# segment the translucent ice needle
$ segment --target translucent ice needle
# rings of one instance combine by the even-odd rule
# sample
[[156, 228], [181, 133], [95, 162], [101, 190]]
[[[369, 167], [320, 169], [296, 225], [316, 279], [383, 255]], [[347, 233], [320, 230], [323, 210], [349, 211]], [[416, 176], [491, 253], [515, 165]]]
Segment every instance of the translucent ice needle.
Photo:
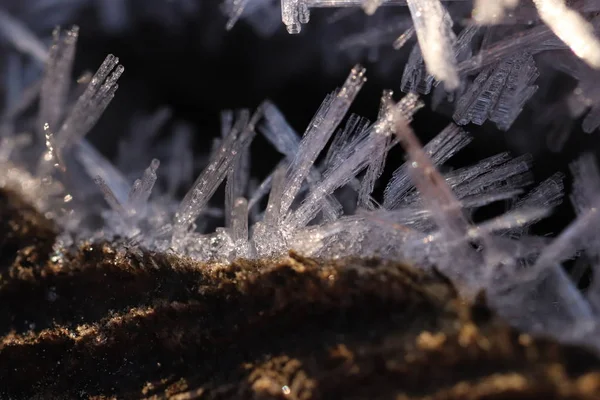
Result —
[[600, 68], [600, 42], [594, 32], [593, 26], [574, 10], [568, 7], [565, 0], [533, 0], [536, 7], [541, 18], [563, 42], [567, 44], [575, 54], [594, 68]]
[[82, 140], [77, 147], [75, 152], [75, 156], [90, 177], [100, 177], [106, 186], [110, 188], [113, 195], [120, 204], [125, 204], [129, 190], [129, 184], [121, 172], [108, 160], [101, 154], [86, 140]]
[[504, 17], [507, 9], [514, 9], [520, 0], [496, 0], [492, 1], [488, 0], [475, 0], [472, 16], [476, 23], [483, 25], [491, 25], [499, 23]]
[[564, 177], [562, 173], [556, 173], [541, 183], [523, 198], [517, 202], [516, 207], [520, 207], [541, 206], [549, 208], [555, 207], [561, 203], [564, 193], [564, 186], [563, 181]]
[[35, 59], [41, 62], [46, 62], [48, 55], [48, 51], [42, 42], [32, 33], [30, 29], [21, 22], [4, 11], [0, 9], [0, 31], [6, 38], [17, 50], [30, 55]]
[[492, 46], [483, 50], [476, 55], [462, 62], [458, 65], [458, 69], [461, 74], [470, 74], [479, 71], [520, 51], [527, 50], [534, 54], [537, 50], [536, 46], [553, 38], [553, 32], [546, 26], [537, 26], [527, 30], [518, 32], [504, 39], [494, 43]]
[[70, 87], [73, 61], [74, 62], [75, 50], [79, 32], [79, 28], [75, 26], [61, 37], [60, 29], [56, 28], [53, 33], [53, 41], [46, 66], [41, 88], [39, 120], [38, 123], [40, 128], [48, 123], [51, 129], [57, 130], [59, 121], [64, 114]]
[[[248, 141], [244, 147], [239, 149], [238, 153], [232, 165], [231, 169], [228, 173], [225, 192], [225, 212], [226, 226], [231, 226], [232, 219], [233, 215], [234, 203], [238, 198], [244, 196], [250, 176], [250, 151], [249, 147], [250, 141]], [[241, 126], [237, 121], [232, 129], [249, 129], [254, 132], [254, 126], [248, 126], [248, 120], [250, 117], [248, 110], [244, 110], [243, 114], [239, 120], [243, 122], [245, 126]], [[255, 114], [254, 120], [256, 120], [261, 111]]]
[[262, 103], [262, 107], [264, 111], [264, 123], [257, 128], [277, 150], [291, 160], [295, 155], [297, 153], [300, 142], [300, 138], [296, 132], [289, 124], [283, 115], [274, 104], [267, 100]]
[[246, 242], [248, 238], [248, 204], [246, 198], [241, 197], [236, 199], [234, 203], [232, 215], [232, 239], [237, 243]]
[[534, 279], [545, 269], [570, 258], [576, 254], [585, 244], [584, 238], [594, 237], [596, 233], [598, 225], [600, 222], [600, 198], [599, 196], [591, 206], [579, 215], [550, 245], [545, 248], [528, 274], [529, 279]]
[[516, 210], [510, 211], [498, 217], [478, 225], [469, 229], [468, 234], [471, 238], [480, 237], [484, 233], [491, 233], [499, 231], [506, 231], [524, 227], [542, 219], [548, 216], [551, 210], [547, 208], [539, 207], [537, 208], [523, 208]]
[[367, 131], [348, 144], [348, 155], [344, 158], [344, 162], [335, 165], [329, 168], [323, 175], [323, 181], [314, 187], [298, 209], [286, 219], [286, 226], [295, 229], [301, 228], [307, 225], [317, 214], [323, 204], [323, 200], [335, 190], [344, 185], [358, 173], [368, 165], [372, 154], [376, 152], [381, 142], [386, 142], [386, 137], [382, 135], [369, 135]]
[[[281, 153], [286, 156], [287, 162], [293, 161], [298, 151], [300, 144], [300, 138], [292, 127], [288, 123], [285, 118], [275, 105], [268, 101], [264, 101], [261, 106], [264, 111], [264, 124], [258, 127], [260, 131], [275, 148]], [[270, 175], [260, 186], [260, 190], [255, 193], [251, 198], [249, 204], [249, 209], [266, 193], [264, 189], [268, 189], [272, 175]], [[327, 218], [332, 219], [337, 218], [337, 201], [331, 198], [324, 210]], [[310, 188], [320, 180], [320, 173], [313, 165], [307, 177], [307, 180]]]
[[23, 64], [22, 57], [16, 52], [10, 52], [7, 57], [6, 68], [4, 75], [5, 89], [4, 99], [5, 99], [4, 108], [11, 108], [19, 101], [23, 87], [23, 78], [22, 74]]
[[362, 7], [364, 11], [367, 15], [373, 15], [381, 4], [383, 3], [383, 0], [363, 0]]
[[286, 179], [285, 191], [282, 202], [281, 212], [286, 213], [297, 195], [303, 183], [307, 177], [316, 159], [347, 112], [351, 104], [366, 80], [365, 69], [361, 66], [354, 67], [342, 88], [333, 95], [327, 98], [311, 122], [301, 142], [295, 158], [289, 167]]
[[415, 33], [415, 29], [413, 25], [402, 33], [393, 43], [393, 45], [392, 45], [395, 50], [399, 50], [401, 48], [413, 37]]
[[[148, 200], [157, 177], [156, 172], [159, 165], [159, 161], [154, 159], [144, 173], [142, 179], [137, 179], [132, 186], [125, 202], [119, 198], [120, 194], [124, 189], [116, 182], [107, 182], [102, 176], [98, 175], [94, 178], [95, 183], [98, 185], [113, 212], [107, 215], [105, 223], [109, 224], [112, 231], [130, 237], [140, 234], [139, 230], [135, 229], [137, 225], [145, 215]], [[93, 148], [88, 145], [86, 146], [80, 146], [80, 153], [89, 159], [93, 159]], [[99, 172], [114, 180], [114, 173], [107, 173], [106, 170], [111, 170], [105, 166], [99, 166]]]
[[264, 220], [265, 225], [270, 226], [275, 226], [279, 223], [280, 217], [280, 210], [284, 187], [283, 186], [285, 175], [286, 165], [282, 164], [274, 171], [272, 189], [269, 195], [267, 206], [265, 213]]
[[[53, 167], [65, 173], [66, 169], [59, 151], [56, 146], [56, 141], [53, 133], [50, 129], [49, 125], [45, 124], [43, 129], [44, 131], [44, 136], [45, 140], [46, 150], [42, 158], [44, 162], [49, 163], [45, 165], [50, 165]], [[43, 171], [47, 173], [51, 171], [40, 169], [40, 172]]]
[[411, 121], [413, 116], [423, 105], [416, 94], [410, 93], [400, 100], [395, 106], [392, 100], [393, 91], [385, 90], [380, 103], [380, 109], [378, 120], [371, 130], [371, 135], [376, 135], [382, 137], [377, 142], [370, 157], [370, 161], [366, 172], [362, 180], [359, 192], [358, 202], [361, 207], [368, 208], [373, 208], [373, 202], [371, 198], [371, 194], [375, 186], [375, 182], [380, 176], [383, 170], [387, 154], [390, 148], [391, 137], [393, 133], [393, 122], [395, 113], [402, 113], [407, 121]]
[[[435, 165], [440, 165], [444, 163], [460, 150], [470, 143], [472, 139], [465, 131], [453, 124], [450, 124], [424, 147], [424, 151]], [[384, 207], [391, 210], [397, 208], [401, 203], [413, 185], [410, 179], [410, 163], [406, 162], [395, 171], [384, 192]]]
[[300, 33], [301, 27], [299, 19], [299, 2], [303, 0], [281, 0], [281, 4], [282, 20], [286, 27], [287, 31], [291, 34], [295, 34]]
[[41, 89], [42, 83], [40, 80], [33, 82], [29, 87], [25, 87], [23, 91], [19, 93], [19, 99], [13, 104], [9, 107], [5, 108], [1, 114], [0, 112], [0, 119], [6, 121], [10, 121], [17, 117], [18, 115], [26, 110], [37, 100]]
[[424, 150], [403, 116], [397, 115], [395, 129], [397, 135], [409, 158], [409, 171], [414, 183], [440, 231], [446, 250], [445, 254], [439, 261], [439, 266], [464, 290], [470, 291], [481, 286], [481, 276], [476, 272], [481, 272], [481, 261], [475, 251], [465, 242], [460, 241], [460, 238], [467, 237], [470, 225], [463, 212], [460, 203], [455, 196]]
[[232, 167], [240, 150], [242, 150], [254, 136], [254, 127], [259, 114], [255, 114], [250, 121], [247, 127], [240, 132], [235, 130], [228, 136], [223, 141], [212, 157], [208, 165], [199, 176], [180, 204], [176, 213], [174, 221], [174, 230], [172, 240], [172, 244], [175, 248], [179, 248], [184, 245], [185, 237], [189, 228], [195, 221], [201, 213], [214, 193], [225, 178]]
[[244, 11], [245, 8], [249, 0], [225, 0], [224, 4], [229, 20], [227, 21], [226, 28], [227, 30], [231, 30], [235, 24], [239, 19]]
[[[575, 162], [571, 167], [572, 172], [574, 179], [571, 197], [572, 204], [579, 215], [584, 214], [590, 209], [594, 208], [600, 198], [600, 172], [596, 164], [595, 158], [592, 153], [588, 153]], [[594, 230], [594, 234], [585, 236], [581, 243], [585, 249], [589, 259], [598, 260], [600, 256], [600, 235]]]
[[255, 224], [253, 229], [252, 240], [259, 256], [268, 256], [284, 249], [285, 243], [281, 237], [280, 230], [281, 215], [280, 210], [284, 189], [284, 182], [287, 166], [285, 163], [281, 163], [276, 169], [273, 174], [271, 191], [269, 195], [268, 201], [263, 220]]
[[159, 160], [153, 159], [149, 167], [145, 170], [142, 178], [135, 181], [128, 196], [127, 203], [127, 207], [130, 214], [141, 214], [147, 203], [157, 178], [156, 172], [160, 164]]
[[457, 88], [459, 84], [459, 79], [454, 52], [454, 44], [456, 37], [452, 30], [452, 22], [450, 17], [445, 9], [439, 0], [406, 0], [414, 23], [418, 41], [428, 72], [438, 80], [444, 82], [445, 86], [447, 90], [453, 90]]
[[69, 148], [89, 132], [95, 124], [113, 98], [115, 93], [118, 88], [117, 82], [124, 70], [123, 66], [118, 64], [119, 59], [112, 55], [108, 55], [92, 79], [83, 93], [79, 98], [57, 133], [57, 146], [60, 151], [64, 151]]
[[409, 156], [409, 170], [415, 185], [420, 192], [439, 225], [441, 230], [445, 230], [450, 236], [459, 237], [468, 230], [468, 223], [461, 210], [461, 205], [457, 200], [442, 176], [439, 173], [423, 149], [409, 126], [403, 117], [398, 117], [396, 124], [396, 132]]
[[103, 194], [105, 199], [111, 208], [125, 218], [126, 213], [122, 205], [117, 198], [115, 194], [107, 184], [101, 176], [95, 176], [94, 181], [99, 187]]

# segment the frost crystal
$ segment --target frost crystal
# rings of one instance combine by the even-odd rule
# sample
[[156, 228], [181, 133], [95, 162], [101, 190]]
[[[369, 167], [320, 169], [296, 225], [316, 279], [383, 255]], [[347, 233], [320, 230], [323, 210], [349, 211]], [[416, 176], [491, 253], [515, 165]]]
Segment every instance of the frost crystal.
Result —
[[76, 44], [78, 37], [78, 27], [74, 27], [67, 32], [65, 37], [61, 39], [61, 34], [58, 28], [53, 31], [53, 41], [47, 63], [41, 89], [40, 99], [39, 126], [49, 125], [50, 129], [56, 130], [65, 110], [66, 105], [71, 83], [72, 64], [74, 60]]
[[455, 121], [460, 125], [464, 125], [470, 122], [481, 125], [488, 119], [497, 123], [501, 129], [506, 130], [511, 126], [526, 102], [538, 88], [532, 85], [538, 75], [534, 60], [529, 53], [525, 52], [517, 56], [513, 57], [487, 68], [481, 72], [463, 95], [458, 99], [454, 116]]
[[428, 70], [431, 75], [437, 79], [444, 82], [447, 90], [452, 90], [457, 88], [459, 84], [459, 79], [456, 67], [456, 61], [453, 48], [456, 39], [452, 30], [452, 20], [444, 8], [439, 0], [407, 0], [407, 4], [411, 13], [415, 26], [415, 30], [419, 41], [419, 45]]
[[[338, 49], [354, 59], [365, 50], [369, 61], [377, 61], [381, 50], [390, 47], [401, 49], [416, 34], [418, 41], [413, 47], [404, 66], [401, 83], [402, 91], [428, 94], [435, 88], [434, 108], [447, 100], [455, 103], [454, 116], [458, 124], [493, 122], [502, 130], [508, 130], [536, 92], [539, 67], [536, 54], [560, 49], [561, 60], [579, 59], [594, 70], [600, 66], [600, 40], [596, 34], [600, 21], [596, 14], [600, 10], [596, 3], [589, 1], [569, 2], [565, 0], [536, 0], [532, 2], [521, 2], [517, 0], [304, 0], [281, 0], [281, 18], [289, 33], [300, 33], [302, 25], [308, 23], [310, 11], [325, 8], [339, 8], [343, 9], [330, 17], [325, 27], [317, 26], [327, 32], [336, 32], [335, 27], [356, 16], [351, 10], [361, 8], [367, 18], [365, 31], [340, 38]], [[265, 27], [271, 23], [276, 7], [270, 0], [226, 0], [223, 7], [231, 22], [245, 15], [248, 22], [259, 32], [266, 32]], [[594, 131], [600, 124], [600, 107], [597, 99], [590, 96], [590, 89], [583, 88], [572, 96], [579, 103], [571, 115], [577, 117], [576, 113], [588, 112], [583, 123], [585, 131]], [[551, 147], [558, 148], [565, 139], [564, 128], [550, 134]], [[387, 74], [396, 73], [396, 60], [384, 63]], [[387, 11], [391, 8], [405, 10], [404, 17]], [[329, 65], [337, 65], [330, 54], [323, 55]], [[586, 80], [579, 73], [572, 76], [584, 85]], [[457, 38], [454, 32], [456, 26], [463, 26]], [[550, 69], [558, 65], [552, 62], [542, 66]], [[257, 10], [262, 10], [263, 18], [256, 18]], [[541, 84], [551, 84], [549, 79]]]
[[183, 249], [186, 244], [186, 234], [206, 206], [210, 199], [231, 169], [240, 152], [249, 144], [255, 134], [254, 127], [259, 114], [257, 113], [249, 119], [242, 116], [227, 137], [223, 141], [210, 160], [209, 164], [199, 176], [180, 204], [174, 218], [172, 246], [177, 249]]
[[501, 22], [505, 15], [507, 10], [514, 9], [520, 0], [499, 0], [491, 2], [486, 0], [475, 0], [473, 12], [473, 16], [476, 21], [481, 24], [495, 24]]
[[538, 10], [540, 17], [553, 31], [558, 37], [568, 45], [575, 54], [594, 68], [600, 68], [600, 42], [594, 33], [594, 29], [592, 25], [585, 20], [581, 15], [574, 10], [568, 7], [565, 0], [533, 0]]
[[342, 88], [327, 97], [311, 122], [301, 141], [296, 155], [289, 168], [286, 177], [281, 209], [283, 213], [287, 212], [308, 174], [310, 169], [320, 152], [326, 144], [337, 126], [345, 115], [351, 104], [366, 80], [364, 67], [356, 66], [351, 72]]

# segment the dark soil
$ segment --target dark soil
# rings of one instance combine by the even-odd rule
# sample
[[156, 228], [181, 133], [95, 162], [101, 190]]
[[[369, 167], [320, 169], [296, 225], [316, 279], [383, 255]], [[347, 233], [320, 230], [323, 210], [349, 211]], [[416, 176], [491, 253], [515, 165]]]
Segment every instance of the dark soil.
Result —
[[0, 399], [287, 399], [487, 399], [600, 399], [600, 360], [585, 349], [563, 345], [548, 339], [533, 338], [514, 330], [489, 311], [482, 296], [475, 305], [461, 301], [450, 283], [441, 274], [423, 272], [402, 264], [356, 259], [333, 261], [306, 259], [292, 253], [287, 259], [256, 262], [239, 261], [227, 266], [204, 265], [169, 254], [135, 253], [111, 243], [89, 244], [65, 254], [52, 251], [55, 228], [12, 192], [0, 191]]

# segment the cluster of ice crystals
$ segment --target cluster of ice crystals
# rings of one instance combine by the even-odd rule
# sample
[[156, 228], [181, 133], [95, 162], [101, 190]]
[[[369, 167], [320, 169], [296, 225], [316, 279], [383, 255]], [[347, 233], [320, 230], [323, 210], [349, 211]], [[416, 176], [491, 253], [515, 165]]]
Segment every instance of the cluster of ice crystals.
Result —
[[[584, 155], [572, 165], [572, 171], [575, 179], [571, 200], [578, 214], [577, 218], [555, 239], [542, 249], [535, 261], [523, 268], [519, 275], [521, 281], [519, 285], [515, 285], [510, 282], [502, 282], [490, 288], [492, 304], [515, 324], [537, 333], [556, 336], [560, 339], [586, 344], [598, 349], [600, 343], [598, 334], [600, 330], [599, 308], [600, 270], [598, 266], [598, 252], [600, 241], [597, 227], [599, 222], [598, 209], [600, 205], [600, 176], [593, 155]], [[585, 252], [593, 268], [592, 283], [585, 294], [578, 290], [569, 276], [567, 276], [560, 263], [573, 257], [580, 251]]]
[[532, 55], [527, 52], [522, 53], [508, 58], [484, 69], [477, 76], [462, 95], [458, 98], [453, 118], [458, 124], [463, 125], [471, 122], [480, 125], [489, 119], [497, 124], [499, 128], [506, 130], [510, 127], [522, 109], [525, 103], [535, 92], [537, 88], [533, 83], [539, 75]]
[[[274, 254], [293, 243], [294, 248], [316, 256], [373, 255], [395, 258], [405, 258], [423, 266], [434, 264], [454, 281], [468, 297], [483, 288], [499, 311], [514, 323], [536, 333], [558, 335], [561, 339], [586, 343], [597, 348], [600, 301], [600, 278], [596, 276], [584, 297], [561, 266], [561, 262], [584, 250], [599, 276], [596, 219], [600, 196], [600, 177], [591, 157], [585, 157], [574, 165], [575, 184], [572, 200], [580, 216], [554, 241], [529, 234], [529, 227], [544, 217], [561, 201], [563, 189], [561, 174], [554, 175], [527, 194], [525, 188], [532, 182], [528, 174], [530, 159], [525, 156], [512, 159], [506, 152], [486, 159], [472, 166], [442, 174], [436, 169], [469, 143], [470, 135], [452, 124], [422, 148], [409, 126], [410, 113], [395, 110], [390, 93], [384, 94], [379, 119], [373, 124], [351, 117], [339, 136], [335, 137], [322, 166], [311, 166], [315, 172], [309, 174], [298, 157], [313, 165], [316, 155], [291, 156], [288, 149], [299, 149], [297, 139], [287, 142], [286, 163], [280, 164], [263, 222], [257, 222], [254, 234], [258, 254]], [[600, 44], [596, 31], [600, 21], [595, 15], [600, 9], [596, 2], [568, 2], [564, 0], [536, 0], [529, 2], [510, 0], [464, 2], [472, 4], [471, 20], [463, 18], [461, 1], [421, 0], [281, 0], [281, 18], [289, 33], [299, 33], [311, 9], [335, 7], [362, 9], [373, 21], [364, 31], [344, 38], [338, 49], [357, 54], [357, 49], [368, 49], [369, 61], [376, 60], [378, 51], [388, 40], [391, 47], [399, 50], [417, 36], [401, 76], [401, 89], [408, 94], [399, 104], [417, 98], [414, 93], [433, 94], [434, 105], [447, 101], [453, 103], [453, 118], [458, 125], [494, 123], [502, 130], [508, 130], [538, 89], [541, 69], [560, 69], [579, 82], [558, 114], [568, 121], [583, 116], [583, 131], [590, 132], [600, 127], [600, 101], [597, 88]], [[400, 141], [408, 155], [408, 162], [396, 170], [385, 189], [383, 204], [378, 204], [371, 195], [390, 148]], [[354, 214], [328, 218], [324, 210], [330, 194], [341, 188], [355, 193]], [[479, 224], [471, 223], [470, 213], [483, 205], [517, 198], [509, 212]], [[413, 26], [382, 10], [382, 6], [406, 7]], [[552, 51], [560, 62], [540, 66], [537, 55]], [[329, 21], [336, 24], [350, 14], [344, 10]], [[280, 118], [270, 124], [289, 133]], [[289, 210], [298, 195], [304, 197], [295, 211]], [[562, 128], [555, 145], [557, 150], [565, 140]], [[288, 193], [290, 169], [296, 182]], [[297, 138], [293, 133], [282, 137]]]
[[[129, 134], [120, 141], [116, 166], [84, 139], [114, 98], [123, 69], [116, 56], [109, 55], [94, 74], [86, 73], [72, 86], [71, 77], [79, 29], [55, 30], [49, 50], [25, 25], [3, 12], [2, 36], [18, 51], [46, 64], [42, 75], [22, 79], [19, 59], [8, 58], [6, 106], [0, 116], [0, 187], [16, 189], [63, 229], [56, 246], [69, 246], [81, 240], [113, 240], [133, 251], [170, 251], [206, 263], [226, 263], [238, 258], [284, 257], [290, 249], [314, 257], [376, 257], [408, 261], [425, 270], [434, 266], [451, 279], [464, 297], [471, 298], [484, 289], [491, 304], [510, 321], [527, 330], [589, 345], [600, 351], [600, 239], [598, 232], [600, 197], [600, 174], [591, 156], [584, 156], [572, 166], [575, 180], [571, 199], [579, 216], [553, 240], [532, 234], [529, 227], [549, 214], [563, 197], [562, 175], [556, 174], [531, 190], [530, 157], [499, 153], [468, 166], [451, 170], [443, 165], [469, 144], [472, 138], [460, 125], [490, 121], [507, 130], [537, 87], [538, 68], [534, 55], [550, 50], [570, 53], [560, 67], [579, 81], [568, 101], [573, 118], [588, 112], [583, 124], [591, 129], [599, 124], [595, 73], [598, 40], [593, 32], [598, 21], [585, 19], [600, 8], [576, 2], [572, 8], [560, 0], [537, 0], [529, 7], [517, 1], [475, 2], [476, 16], [454, 35], [452, 5], [461, 1], [419, 0], [282, 0], [281, 16], [289, 32], [297, 34], [308, 21], [311, 7], [360, 7], [369, 15], [381, 12], [379, 6], [406, 6], [414, 25], [398, 24], [393, 28], [403, 32], [394, 44], [398, 48], [415, 36], [417, 40], [400, 81], [405, 94], [395, 101], [391, 89], [383, 92], [375, 122], [347, 112], [366, 81], [366, 70], [357, 64], [341, 87], [326, 97], [301, 137], [274, 104], [267, 100], [253, 112], [246, 109], [222, 112], [222, 133], [207, 156], [195, 158], [190, 149], [191, 129], [183, 123], [175, 123], [169, 138], [158, 141], [158, 133], [172, 117], [168, 107], [136, 118]], [[423, 146], [411, 128], [412, 118], [424, 104], [417, 93], [426, 94], [433, 92], [434, 99], [454, 101], [454, 121]], [[262, 135], [282, 157], [262, 182], [253, 180], [250, 146], [256, 135]], [[585, 293], [579, 291], [560, 263], [583, 252], [594, 267], [594, 279]], [[228, 0], [225, 4], [230, 29], [239, 18], [256, 16], [273, 2], [256, 0]], [[375, 190], [388, 160], [399, 143], [407, 161], [395, 170], [380, 199]], [[500, 202], [510, 205], [505, 213], [481, 222], [474, 222], [473, 214], [478, 208]], [[122, 10], [103, 9], [107, 25], [118, 27]], [[215, 193], [223, 190], [224, 206], [215, 205]], [[204, 167], [194, 182], [193, 175], [199, 165]], [[181, 200], [177, 196], [182, 187], [188, 190]], [[370, 38], [380, 41], [382, 37], [381, 30]]]
[[[457, 124], [493, 122], [502, 130], [508, 130], [537, 89], [539, 62], [534, 56], [541, 52], [561, 50], [560, 60], [579, 60], [595, 73], [600, 66], [600, 40], [597, 34], [600, 20], [597, 16], [600, 6], [594, 1], [540, 0], [531, 1], [501, 0], [281, 0], [281, 20], [290, 33], [300, 33], [302, 25], [307, 24], [310, 11], [322, 8], [338, 8], [343, 9], [330, 19], [324, 31], [335, 31], [334, 25], [352, 23], [347, 21], [352, 9], [362, 10], [372, 23], [362, 24], [367, 27], [361, 32], [349, 35], [340, 41], [338, 49], [355, 58], [363, 48], [367, 51], [369, 61], [377, 60], [381, 49], [386, 47], [400, 49], [416, 35], [417, 40], [405, 63], [400, 86], [404, 92], [416, 91], [428, 95], [435, 86], [435, 105], [444, 99], [454, 103], [454, 117]], [[247, 13], [247, 22], [260, 32], [267, 21], [276, 18], [273, 3], [262, 0], [228, 0], [224, 3], [232, 24]], [[595, 130], [600, 124], [599, 102], [586, 89], [589, 73], [582, 76], [582, 69], [562, 69], [581, 82], [582, 86], [574, 95], [578, 104], [571, 117], [576, 118], [585, 111], [591, 110], [583, 123], [585, 131]], [[560, 68], [558, 62], [542, 66], [547, 69]], [[264, 11], [260, 18], [252, 18], [258, 8]], [[392, 10], [406, 10], [404, 19]], [[381, 66], [390, 74], [390, 69], [383, 60]], [[253, 12], [243, 12], [244, 7]], [[551, 80], [542, 83], [551, 84]]]

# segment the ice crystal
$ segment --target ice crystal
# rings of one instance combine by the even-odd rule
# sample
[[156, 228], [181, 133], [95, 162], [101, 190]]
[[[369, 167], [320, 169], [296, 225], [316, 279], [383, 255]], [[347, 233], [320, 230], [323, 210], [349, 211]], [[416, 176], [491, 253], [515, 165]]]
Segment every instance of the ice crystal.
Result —
[[[589, 1], [569, 2], [565, 0], [536, 0], [531, 3], [514, 0], [485, 1], [451, 0], [281, 0], [281, 20], [291, 34], [301, 33], [301, 26], [308, 23], [308, 16], [311, 11], [325, 8], [362, 9], [368, 18], [365, 31], [341, 39], [337, 49], [355, 57], [358, 49], [367, 49], [370, 61], [376, 60], [379, 50], [387, 46], [400, 49], [416, 34], [418, 42], [413, 48], [404, 67], [401, 83], [403, 92], [416, 91], [427, 94], [441, 82], [444, 86], [436, 89], [437, 100], [445, 97], [455, 103], [454, 116], [459, 124], [470, 122], [481, 124], [488, 120], [495, 122], [500, 129], [508, 130], [537, 89], [538, 61], [534, 56], [538, 53], [553, 50], [571, 51], [563, 59], [576, 58], [594, 70], [600, 66], [600, 41], [595, 33], [600, 22], [596, 14], [599, 10], [597, 3]], [[230, 24], [244, 15], [248, 15], [247, 21], [260, 32], [265, 25], [265, 21], [276, 18], [273, 3], [264, 0], [228, 1], [223, 4], [230, 18]], [[584, 122], [584, 129], [589, 132], [600, 126], [597, 100], [586, 95], [579, 112], [590, 110]], [[344, 24], [350, 14], [344, 11], [329, 19], [329, 24]], [[390, 8], [406, 10], [404, 18], [399, 18], [397, 13], [387, 13]], [[259, 9], [264, 11], [261, 18], [250, 18]], [[574, 73], [573, 77], [586, 83], [580, 73]], [[471, 7], [470, 18], [463, 12]], [[407, 16], [412, 20], [412, 26], [407, 26]], [[330, 25], [323, 30], [333, 31]]]
[[[370, 196], [393, 140], [383, 134], [377, 143], [370, 131], [382, 124], [381, 115], [375, 124], [355, 128], [356, 120], [348, 120], [347, 128], [334, 140], [327, 155], [320, 184], [312, 184], [299, 207], [291, 216], [284, 217], [293, 200], [285, 200], [283, 210], [276, 208], [278, 218], [287, 222], [276, 231], [293, 229], [295, 247], [313, 255], [370, 254], [409, 258], [422, 265], [436, 264], [468, 293], [481, 288], [486, 289], [499, 310], [516, 324], [536, 332], [547, 333], [564, 324], [572, 327], [561, 332], [561, 339], [581, 341], [598, 347], [598, 342], [586, 338], [586, 333], [597, 330], [598, 291], [600, 279], [594, 279], [585, 300], [559, 265], [579, 251], [586, 251], [598, 271], [595, 233], [596, 187], [600, 179], [592, 161], [584, 159], [576, 164], [573, 200], [580, 216], [550, 245], [547, 239], [529, 235], [529, 227], [550, 212], [561, 200], [563, 188], [561, 174], [550, 177], [527, 195], [523, 189], [531, 182], [528, 172], [530, 161], [526, 156], [513, 159], [505, 153], [490, 157], [473, 166], [442, 174], [436, 169], [469, 143], [469, 135], [452, 124], [422, 149], [404, 117], [396, 117], [394, 125], [410, 160], [395, 171], [385, 191], [382, 205]], [[416, 34], [418, 41], [408, 55], [400, 84], [404, 92], [434, 93], [434, 104], [453, 102], [453, 118], [459, 125], [494, 123], [502, 130], [509, 130], [540, 85], [547, 85], [548, 81], [538, 82], [545, 58], [536, 55], [550, 51], [560, 52], [559, 62], [551, 64], [579, 81], [578, 85], [567, 99], [567, 105], [548, 107], [548, 117], [554, 113], [567, 121], [583, 116], [583, 129], [590, 133], [600, 125], [596, 83], [600, 43], [595, 32], [600, 21], [593, 15], [600, 10], [596, 2], [568, 2], [564, 0], [534, 0], [532, 4], [516, 0], [472, 2], [471, 18], [456, 37], [452, 19], [462, 17], [453, 1], [349, 0], [282, 0], [282, 20], [289, 33], [300, 33], [308, 9], [336, 7], [361, 8], [375, 23], [363, 32], [344, 38], [339, 46], [340, 51], [355, 52], [358, 48], [379, 50], [387, 39], [393, 48], [400, 49]], [[355, 215], [309, 225], [325, 195], [342, 186], [356, 192], [357, 206]], [[514, 207], [505, 214], [479, 224], [469, 221], [470, 210], [498, 201], [515, 198]], [[379, 10], [384, 6], [406, 7], [414, 26], [408, 26], [395, 14], [388, 17]], [[329, 23], [338, 23], [350, 14], [345, 11], [336, 14]], [[563, 128], [558, 133], [556, 148], [566, 141]], [[365, 162], [360, 155], [367, 148], [372, 158]], [[301, 193], [299, 182], [294, 185], [292, 198]], [[280, 205], [276, 197], [268, 203]], [[307, 180], [307, 172], [297, 178]], [[333, 175], [337, 183], [328, 183]]]
[[480, 73], [466, 91], [457, 101], [454, 117], [455, 121], [462, 125], [471, 122], [481, 125], [488, 119], [497, 123], [500, 128], [506, 130], [510, 127], [523, 107], [524, 103], [532, 96], [538, 88], [532, 84], [538, 75], [534, 60], [529, 53], [525, 52], [517, 56], [509, 58], [493, 66], [487, 68]]
[[553, 31], [561, 40], [565, 42], [578, 57], [585, 61], [591, 66], [595, 68], [600, 68], [600, 43], [595, 35], [593, 26], [574, 10], [568, 7], [565, 0], [533, 0], [539, 13], [540, 17]]
[[453, 51], [454, 44], [456, 39], [452, 30], [452, 20], [444, 8], [439, 0], [407, 0], [407, 4], [412, 16], [421, 51], [428, 71], [434, 78], [445, 83], [446, 89], [453, 90], [457, 88], [459, 83], [458, 73], [456, 69], [456, 61]]
[[505, 16], [507, 11], [515, 8], [520, 0], [500, 0], [492, 2], [484, 0], [475, 0], [473, 12], [473, 16], [476, 21], [481, 24], [493, 24], [501, 22]]

